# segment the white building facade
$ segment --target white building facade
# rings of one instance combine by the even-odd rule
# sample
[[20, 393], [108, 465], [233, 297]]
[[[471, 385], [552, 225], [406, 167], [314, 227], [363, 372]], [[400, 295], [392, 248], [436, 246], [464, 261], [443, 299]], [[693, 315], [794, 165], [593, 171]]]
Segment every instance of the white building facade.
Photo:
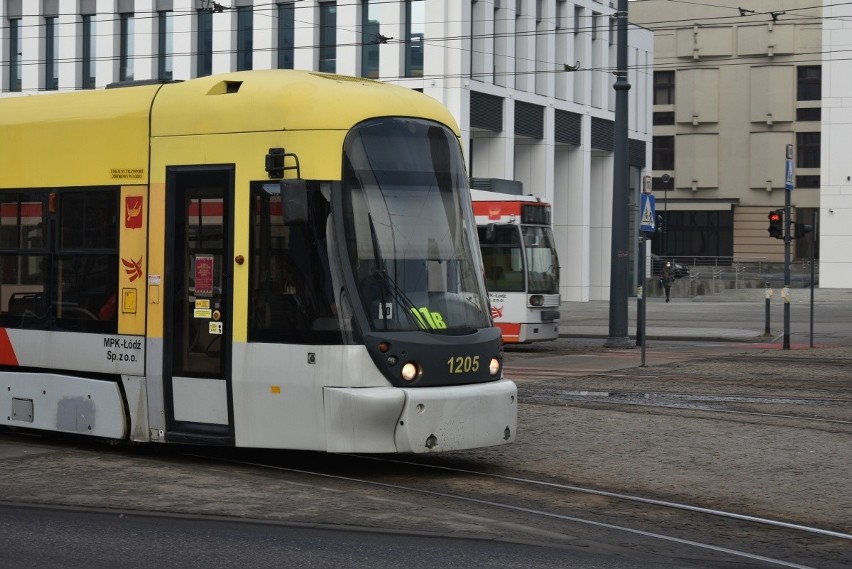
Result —
[[[210, 0], [0, 0], [0, 96], [30, 95], [38, 92], [102, 88], [117, 81], [188, 80], [198, 76], [249, 69], [294, 68], [373, 78], [420, 90], [447, 105], [459, 123], [470, 176], [477, 185], [518, 188], [552, 203], [554, 229], [561, 266], [560, 290], [564, 301], [609, 299], [615, 94], [615, 3], [586, 0], [345, 0], [338, 1]], [[640, 182], [650, 165], [653, 34], [631, 25], [628, 54], [631, 219], [635, 218]], [[635, 251], [636, 228], [631, 221], [631, 251]]]
[[848, 55], [852, 49], [852, 6], [845, 4], [830, 5], [826, 4], [823, 9], [823, 28], [822, 123], [823, 143], [821, 151], [822, 177], [820, 208], [820, 288], [852, 288], [852, 164], [850, 160], [852, 137], [852, 63]]

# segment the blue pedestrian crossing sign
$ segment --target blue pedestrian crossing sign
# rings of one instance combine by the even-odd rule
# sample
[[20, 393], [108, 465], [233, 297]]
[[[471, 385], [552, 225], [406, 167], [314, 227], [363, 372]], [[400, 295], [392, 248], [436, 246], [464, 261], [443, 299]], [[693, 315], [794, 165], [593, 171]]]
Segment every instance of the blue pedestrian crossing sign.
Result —
[[655, 199], [653, 195], [647, 194], [640, 194], [640, 231], [645, 232], [655, 232], [655, 221], [656, 217], [655, 210]]

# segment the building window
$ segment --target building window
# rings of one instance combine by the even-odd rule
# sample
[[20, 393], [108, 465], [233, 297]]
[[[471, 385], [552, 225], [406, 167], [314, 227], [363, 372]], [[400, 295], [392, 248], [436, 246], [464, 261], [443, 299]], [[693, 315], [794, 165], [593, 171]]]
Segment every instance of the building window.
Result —
[[653, 112], [653, 125], [675, 125], [675, 112]]
[[20, 92], [22, 89], [22, 49], [21, 18], [8, 19], [9, 27], [9, 92]]
[[320, 31], [319, 70], [323, 72], [336, 73], [336, 2], [324, 2], [319, 5], [320, 13]]
[[813, 66], [799, 66], [797, 69], [797, 100], [802, 101], [812, 101], [821, 100], [821, 66], [817, 65]]
[[583, 7], [575, 5], [574, 8], [574, 33], [576, 37], [581, 31], [581, 23], [583, 11]]
[[277, 67], [281, 69], [294, 69], [294, 4], [291, 2], [280, 4], [277, 5], [278, 25], [278, 56]]
[[213, 13], [209, 10], [202, 9], [198, 11], [198, 20], [197, 43], [196, 47], [197, 55], [196, 65], [197, 67], [196, 72], [198, 77], [208, 76], [212, 74], [212, 21]]
[[379, 21], [379, 6], [375, 0], [363, 0], [362, 5], [361, 38], [361, 76], [376, 79], [379, 77], [379, 47], [382, 42], [381, 39]]
[[44, 17], [45, 33], [45, 81], [44, 86], [45, 90], [58, 90], [58, 57], [59, 53], [58, 46], [58, 17]]
[[599, 37], [598, 32], [598, 26], [600, 19], [600, 13], [592, 12], [591, 25], [591, 38], [594, 43]]
[[809, 108], [796, 108], [796, 120], [801, 122], [808, 121], [814, 121], [818, 122], [821, 121], [821, 108], [817, 107], [813, 107]]
[[425, 0], [406, 0], [405, 9], [406, 34], [405, 38], [406, 42], [405, 61], [405, 77], [423, 77], [423, 59], [425, 24]]
[[94, 29], [94, 16], [90, 15], [82, 15], [82, 76], [81, 85], [83, 89], [94, 89], [96, 82], [95, 67], [96, 45]]
[[796, 175], [796, 188], [820, 188], [820, 175]]
[[169, 81], [173, 79], [173, 13], [170, 11], [160, 11], [157, 16], [158, 20], [158, 79]]
[[796, 132], [797, 154], [796, 166], [799, 168], [820, 168], [820, 150], [821, 132]]
[[676, 211], [666, 210], [665, 203], [658, 201], [655, 209], [662, 218], [662, 232], [652, 240], [652, 254], [660, 256], [687, 257], [733, 257], [733, 211], [707, 211], [703, 210], [689, 211]]
[[131, 13], [120, 14], [120, 29], [119, 70], [119, 81], [132, 81], [134, 74], [133, 66], [134, 28], [134, 15]]
[[237, 7], [237, 62], [236, 67], [237, 71], [251, 70], [253, 65], [253, 6]]
[[675, 103], [675, 71], [654, 71], [654, 96], [653, 105], [671, 105]]
[[556, 30], [567, 30], [567, 0], [557, 0], [556, 15]]
[[674, 170], [674, 136], [653, 136], [652, 164], [652, 169], [657, 171]]

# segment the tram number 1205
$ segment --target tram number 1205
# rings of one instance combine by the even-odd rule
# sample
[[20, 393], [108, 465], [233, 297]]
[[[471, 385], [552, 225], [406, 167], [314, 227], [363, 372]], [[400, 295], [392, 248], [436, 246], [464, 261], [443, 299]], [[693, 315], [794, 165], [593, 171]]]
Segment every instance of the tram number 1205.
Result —
[[477, 372], [480, 364], [479, 362], [480, 356], [457, 356], [447, 359], [449, 373], [453, 374]]

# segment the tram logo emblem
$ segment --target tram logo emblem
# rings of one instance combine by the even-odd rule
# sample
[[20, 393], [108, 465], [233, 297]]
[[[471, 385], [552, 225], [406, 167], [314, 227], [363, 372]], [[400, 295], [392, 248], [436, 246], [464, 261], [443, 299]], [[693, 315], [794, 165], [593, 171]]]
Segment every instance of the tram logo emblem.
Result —
[[125, 227], [129, 229], [140, 228], [142, 227], [142, 218], [143, 200], [142, 196], [127, 196], [125, 204]]
[[492, 318], [501, 318], [503, 317], [504, 307], [502, 306], [497, 307], [492, 305], [491, 308], [491, 314]]
[[488, 219], [491, 220], [500, 220], [502, 211], [500, 207], [493, 207], [489, 209], [488, 214]]
[[122, 258], [121, 261], [125, 268], [125, 271], [129, 277], [130, 283], [141, 277], [143, 272], [141, 267], [142, 257], [137, 261], [129, 260]]

